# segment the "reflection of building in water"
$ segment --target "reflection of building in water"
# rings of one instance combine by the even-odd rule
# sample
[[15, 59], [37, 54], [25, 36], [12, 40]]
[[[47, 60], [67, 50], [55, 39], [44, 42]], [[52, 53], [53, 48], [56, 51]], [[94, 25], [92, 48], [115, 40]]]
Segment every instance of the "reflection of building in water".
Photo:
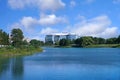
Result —
[[53, 42], [53, 43], [57, 42], [61, 39], [67, 39], [72, 40], [77, 38], [77, 35], [72, 33], [56, 33], [54, 34], [49, 34], [45, 36], [45, 42]]

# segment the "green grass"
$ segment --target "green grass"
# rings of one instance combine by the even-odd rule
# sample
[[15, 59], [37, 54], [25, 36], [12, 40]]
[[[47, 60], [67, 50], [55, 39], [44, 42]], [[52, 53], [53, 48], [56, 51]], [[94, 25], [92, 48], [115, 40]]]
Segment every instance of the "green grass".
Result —
[[0, 56], [9, 57], [20, 56], [24, 56], [33, 54], [37, 52], [42, 52], [42, 48], [36, 48], [31, 46], [31, 47], [17, 48], [8, 47], [4, 48], [0, 48]]
[[85, 47], [87, 48], [120, 48], [120, 44], [100, 44], [96, 45], [91, 45]]
[[[120, 48], [120, 44], [98, 44], [94, 45], [89, 45], [82, 48]], [[62, 46], [56, 45], [53, 47], [57, 48], [55, 47], [62, 48], [67, 48], [76, 47], [80, 47], [78, 46]]]
[[58, 48], [71, 48], [73, 46], [62, 46], [56, 45], [53, 47]]

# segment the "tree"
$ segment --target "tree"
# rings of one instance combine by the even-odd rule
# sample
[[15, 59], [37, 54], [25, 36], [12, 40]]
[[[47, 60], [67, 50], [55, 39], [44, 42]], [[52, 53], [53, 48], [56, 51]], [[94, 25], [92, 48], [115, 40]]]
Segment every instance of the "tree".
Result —
[[82, 38], [77, 38], [75, 41], [76, 46], [79, 46], [80, 47], [82, 43]]
[[42, 45], [43, 45], [43, 42], [35, 39], [34, 39], [30, 41], [30, 45], [31, 45], [37, 48]]
[[106, 40], [106, 44], [116, 44], [116, 42], [117, 38], [110, 38]]
[[93, 41], [92, 37], [88, 36], [84, 36], [86, 37], [83, 37], [76, 39], [75, 44], [80, 47], [86, 47], [86, 46], [94, 44], [94, 39]]
[[66, 39], [62, 39], [59, 41], [59, 45], [62, 46], [69, 46], [70, 44], [70, 40]]
[[0, 30], [0, 45], [8, 45], [9, 43], [9, 34], [8, 34], [5, 32], [4, 31]]
[[93, 40], [94, 40], [94, 44], [104, 44], [105, 43], [105, 39], [103, 38], [94, 37]]
[[12, 45], [15, 47], [22, 47], [20, 46], [24, 44], [22, 44], [24, 36], [22, 30], [18, 28], [19, 29], [14, 29], [12, 30], [11, 35]]
[[28, 43], [27, 40], [23, 40], [22, 43], [24, 46], [27, 45], [29, 45], [29, 41]]
[[116, 41], [119, 45], [120, 43], [120, 35], [119, 35]]

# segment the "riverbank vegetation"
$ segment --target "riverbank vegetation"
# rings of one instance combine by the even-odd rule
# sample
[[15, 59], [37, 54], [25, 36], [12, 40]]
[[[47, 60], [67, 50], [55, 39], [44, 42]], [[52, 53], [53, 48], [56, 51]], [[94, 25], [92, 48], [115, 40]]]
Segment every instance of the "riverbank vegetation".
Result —
[[14, 48], [8, 47], [0, 48], [0, 56], [7, 57], [21, 56], [30, 55], [37, 52], [41, 52], [42, 50], [42, 48], [36, 48], [32, 46], [28, 46], [30, 47], [18, 48]]
[[42, 50], [43, 49], [39, 47], [44, 44], [42, 43], [44, 42], [35, 39], [28, 41], [25, 39], [23, 33], [21, 29], [14, 29], [12, 30], [10, 35], [5, 32], [1, 30], [0, 31], [0, 56], [6, 56], [4, 57], [8, 56], [6, 57], [17, 56], [21, 56], [28, 55], [32, 54], [36, 52], [41, 52]]
[[111, 48], [120, 48], [120, 36], [112, 38], [104, 39], [105, 38], [96, 37], [88, 36], [84, 36], [79, 38], [78, 38], [74, 40], [62, 39], [59, 41], [53, 44], [55, 47], [76, 47], [91, 48], [103, 48], [101, 47], [108, 48], [106, 47]]
[[116, 38], [109, 38], [107, 39], [95, 37], [87, 36], [83, 37], [82, 37], [75, 40], [76, 47], [109, 47], [113, 48], [120, 47], [120, 36], [119, 36]]

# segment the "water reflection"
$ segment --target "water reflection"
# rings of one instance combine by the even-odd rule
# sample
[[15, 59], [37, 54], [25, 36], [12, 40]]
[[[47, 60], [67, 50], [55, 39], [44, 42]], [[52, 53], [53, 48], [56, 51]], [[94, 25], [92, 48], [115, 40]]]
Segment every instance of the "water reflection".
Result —
[[0, 80], [10, 80], [10, 78], [13, 80], [13, 79], [16, 80], [24, 80], [22, 79], [24, 72], [24, 67], [23, 58], [21, 57], [13, 58], [9, 59], [11, 58], [6, 58], [0, 57]]
[[23, 57], [7, 58], [8, 59], [2, 58], [0, 56], [0, 80], [120, 80], [120, 49], [113, 49], [109, 48], [105, 49], [87, 49], [67, 48], [45, 48], [46, 51], [41, 54], [37, 54], [30, 56]]
[[16, 80], [23, 80], [21, 79], [22, 77], [24, 72], [24, 68], [23, 64], [24, 66], [23, 59], [22, 57], [17, 57], [19, 58], [13, 58], [12, 61], [12, 66], [11, 64], [12, 68], [11, 66], [12, 70], [11, 68], [13, 76]]
[[9, 66], [9, 58], [4, 58], [0, 57], [0, 75], [2, 75], [2, 73], [6, 72], [8, 70]]

